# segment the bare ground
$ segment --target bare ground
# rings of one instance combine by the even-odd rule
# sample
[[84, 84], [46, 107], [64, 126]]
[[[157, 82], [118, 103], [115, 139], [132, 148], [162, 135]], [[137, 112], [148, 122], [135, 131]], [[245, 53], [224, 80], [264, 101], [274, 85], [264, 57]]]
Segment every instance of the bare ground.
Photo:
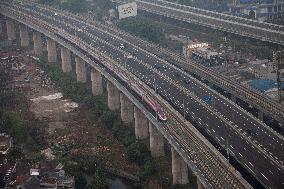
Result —
[[104, 156], [108, 166], [117, 169], [133, 174], [138, 173], [138, 166], [126, 160], [125, 155], [125, 147], [115, 139], [110, 130], [100, 127], [97, 122], [88, 110], [83, 105], [79, 104], [77, 108], [70, 107], [70, 104], [74, 106], [74, 102], [69, 99], [61, 98], [47, 99], [43, 99], [43, 96], [48, 97], [55, 94], [60, 93], [59, 89], [56, 89], [46, 74], [37, 66], [35, 61], [23, 55], [24, 59], [22, 63], [26, 66], [26, 70], [28, 70], [30, 78], [30, 83], [24, 83], [25, 71], [18, 73], [15, 78], [12, 85], [15, 87], [20, 87], [29, 100], [31, 98], [30, 110], [35, 116], [37, 118], [48, 123], [47, 134], [47, 141], [50, 147], [53, 145], [63, 145], [71, 142], [76, 144], [76, 148], [71, 149], [71, 153], [90, 154], [94, 154], [99, 153]]

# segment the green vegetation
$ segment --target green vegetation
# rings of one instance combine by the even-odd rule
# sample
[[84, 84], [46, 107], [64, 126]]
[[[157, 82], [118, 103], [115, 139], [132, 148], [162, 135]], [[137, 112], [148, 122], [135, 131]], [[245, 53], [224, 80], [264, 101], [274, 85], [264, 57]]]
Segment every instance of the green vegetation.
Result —
[[84, 12], [88, 10], [88, 5], [86, 1], [78, 0], [69, 0], [65, 2], [62, 2], [60, 5], [61, 8], [66, 9], [72, 12]]
[[[183, 24], [179, 22], [169, 21], [161, 21], [154, 17], [149, 17], [147, 14], [145, 15], [124, 19], [119, 21], [118, 25], [120, 28], [137, 36], [158, 44], [164, 47], [180, 52], [183, 44], [179, 42], [168, 40], [166, 36], [171, 34], [175, 35], [179, 35], [180, 33], [184, 33], [183, 35], [190, 37], [192, 39], [197, 39], [200, 41], [205, 41], [213, 44], [214, 48], [219, 48], [220, 44], [224, 44], [223, 39], [225, 35], [230, 40], [229, 45], [239, 52], [245, 54], [250, 54], [255, 56], [260, 59], [272, 59], [272, 51], [280, 48], [275, 45], [272, 45], [268, 43], [262, 42], [248, 38], [242, 37], [217, 30], [209, 29], [205, 27], [194, 24], [187, 24], [187, 26], [181, 25]], [[222, 10], [226, 2], [223, 0], [214, 1], [208, 0], [199, 1], [183, 0], [179, 0], [179, 4], [184, 4], [202, 8], [206, 8], [210, 7], [215, 10]], [[178, 1], [172, 0], [174, 2]], [[185, 29], [189, 29], [189, 31]]]
[[[132, 128], [123, 124], [118, 113], [113, 112], [108, 109], [105, 96], [93, 96], [90, 88], [86, 85], [82, 85], [86, 87], [81, 87], [82, 83], [78, 83], [74, 74], [67, 74], [62, 72], [59, 64], [51, 64], [47, 63], [47, 58], [46, 54], [40, 58], [40, 66], [50, 77], [61, 90], [64, 96], [68, 97], [77, 102], [81, 103], [88, 108], [96, 120], [98, 120], [98, 126], [111, 130], [113, 134], [126, 148], [126, 156], [128, 160], [137, 164], [141, 167], [139, 174], [141, 181], [141, 185], [146, 186], [151, 179], [158, 179], [163, 181], [163, 188], [188, 188], [188, 185], [184, 186], [172, 186], [168, 178], [163, 172], [160, 172], [161, 167], [166, 165], [160, 163], [160, 159], [155, 160], [151, 157], [150, 152], [144, 142], [136, 139]], [[87, 155], [73, 155], [64, 153], [59, 159], [64, 165], [66, 171], [70, 174], [75, 176], [76, 183], [76, 187], [81, 188], [96, 188], [105, 189], [106, 185], [105, 173], [106, 173], [105, 167], [106, 159], [105, 154]], [[97, 137], [98, 143], [104, 146], [112, 145], [109, 140], [99, 135]], [[92, 180], [89, 184], [85, 180]], [[137, 188], [141, 188], [138, 185]]]
[[228, 0], [166, 0], [173, 2], [186, 5], [195, 7], [205, 9], [219, 11], [223, 11], [227, 10], [227, 6]]
[[65, 1], [59, 0], [39, 0], [39, 3], [43, 4], [50, 5], [58, 7], [62, 9], [65, 9], [72, 12], [79, 13], [83, 13], [89, 11], [93, 12], [95, 13], [97, 18], [100, 19], [101, 19], [106, 12], [113, 7], [113, 2], [112, 4], [111, 0], [95, 0], [92, 2], [86, 2], [86, 0], [69, 0]]
[[127, 156], [130, 161], [135, 162], [139, 165], [142, 165], [146, 163], [150, 158], [150, 154], [147, 147], [141, 142], [139, 141], [135, 141], [135, 142], [129, 145], [127, 149]]
[[[104, 157], [103, 157], [99, 155], [93, 156], [95, 155], [69, 155], [67, 158], [67, 156], [60, 158], [60, 160], [64, 165], [66, 171], [70, 174], [75, 176], [75, 180], [76, 188], [80, 189], [91, 188], [100, 189], [104, 189], [108, 186], [107, 182], [104, 169], [105, 165]], [[86, 176], [91, 176], [92, 181], [88, 185], [87, 181]]]
[[154, 177], [158, 177], [159, 173], [158, 172], [156, 163], [153, 161], [147, 161], [144, 166], [140, 174], [141, 174], [142, 177], [147, 179], [148, 178]]
[[[123, 124], [118, 114], [109, 110], [106, 103], [106, 98], [103, 96], [94, 97], [91, 92], [90, 85], [78, 83], [74, 75], [63, 73], [58, 65], [48, 64], [46, 54], [41, 57], [40, 66], [43, 70], [47, 72], [56, 86], [60, 88], [64, 96], [83, 104], [91, 111], [95, 118], [99, 121], [99, 125], [108, 129], [111, 129], [114, 135], [120, 142], [126, 146], [127, 151], [126, 155], [129, 160], [136, 163], [141, 166], [145, 165], [146, 166], [141, 174], [146, 179], [156, 175], [156, 168], [151, 166], [153, 165], [149, 150], [143, 142], [135, 139], [134, 131], [124, 124]], [[94, 175], [92, 183], [85, 188], [98, 188], [96, 186], [100, 186], [99, 188], [105, 188], [104, 173], [104, 158], [99, 155], [88, 157], [67, 157], [63, 155], [60, 160], [64, 162], [67, 172], [76, 176], [76, 181], [80, 187], [83, 187], [85, 182], [82, 174]], [[104, 139], [98, 136], [100, 142], [107, 139]], [[106, 143], [110, 143], [107, 140]]]
[[105, 174], [102, 172], [96, 172], [96, 173], [94, 177], [92, 182], [88, 185], [87, 186], [86, 188], [89, 189], [107, 189], [108, 187], [108, 186]]
[[8, 82], [12, 80], [12, 75], [9, 68], [7, 68], [4, 64], [0, 64], [0, 78], [1, 82], [0, 89], [0, 132], [4, 132], [12, 136], [15, 143], [20, 145], [29, 150], [35, 151], [45, 146], [44, 135], [45, 129], [44, 131], [45, 125], [38, 120], [34, 119], [29, 116], [28, 104], [27, 103], [28, 101], [23, 94], [7, 89]]
[[165, 36], [163, 32], [161, 27], [157, 26], [158, 25], [154, 22], [148, 19], [139, 17], [132, 17], [130, 18], [124, 19], [119, 22], [119, 27], [120, 27], [129, 32], [133, 34], [144, 38], [148, 40], [153, 42], [158, 43], [162, 42], [163, 39], [165, 39]]
[[75, 178], [75, 184], [77, 189], [85, 189], [86, 185], [87, 185], [87, 181], [84, 175], [85, 174], [77, 174]]
[[[24, 146], [30, 149], [28, 150], [37, 150], [42, 149], [45, 145], [46, 144], [44, 140], [45, 126], [43, 123], [38, 120], [32, 119], [30, 119], [26, 117], [22, 114], [18, 112], [14, 111], [10, 111], [0, 110], [0, 132], [4, 132], [12, 136], [15, 143], [21, 145], [26, 145]], [[7, 104], [2, 102], [3, 98], [0, 99], [0, 104], [5, 105]], [[4, 109], [7, 106], [1, 106], [1, 110], [2, 108]], [[9, 101], [13, 101], [13, 98], [9, 98]], [[3, 96], [3, 92], [0, 96], [1, 97]], [[22, 95], [20, 94], [14, 94], [17, 95]]]
[[56, 0], [39, 0], [39, 3], [44, 4], [57, 6], [63, 9], [66, 9], [72, 12], [83, 12], [87, 11], [89, 7], [88, 6], [87, 2], [83, 0], [70, 0], [66, 1]]

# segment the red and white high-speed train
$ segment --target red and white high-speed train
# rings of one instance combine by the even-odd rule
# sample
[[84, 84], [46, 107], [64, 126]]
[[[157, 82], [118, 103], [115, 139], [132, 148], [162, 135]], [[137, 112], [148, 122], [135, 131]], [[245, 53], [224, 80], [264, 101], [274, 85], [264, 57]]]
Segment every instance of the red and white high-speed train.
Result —
[[166, 121], [167, 119], [166, 115], [163, 109], [159, 103], [157, 102], [151, 97], [147, 94], [140, 84], [129, 79], [125, 74], [120, 71], [116, 70], [113, 70], [118, 77], [123, 81], [128, 84], [128, 86], [143, 100], [141, 101], [145, 101], [148, 106], [157, 113], [158, 118], [162, 121]]
[[[159, 103], [157, 102], [151, 97], [147, 93], [139, 83], [132, 80], [128, 78], [128, 76], [119, 69], [118, 70], [117, 66], [107, 61], [104, 64], [107, 68], [115, 74], [125, 83], [146, 103], [157, 115], [158, 119], [162, 121], [166, 121], [167, 117], [163, 109]], [[95, 51], [94, 47], [84, 44], [86, 43], [79, 42], [79, 40], [77, 37], [73, 36], [61, 29], [57, 29], [57, 33], [62, 37], [68, 40], [77, 45], [80, 45], [81, 47], [85, 46], [84, 50], [85, 48], [89, 54], [94, 55]]]

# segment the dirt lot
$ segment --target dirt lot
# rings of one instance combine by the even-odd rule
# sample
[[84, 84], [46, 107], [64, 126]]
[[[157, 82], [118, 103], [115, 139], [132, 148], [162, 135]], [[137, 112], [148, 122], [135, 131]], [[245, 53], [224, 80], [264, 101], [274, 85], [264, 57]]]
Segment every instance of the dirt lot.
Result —
[[[37, 61], [23, 54], [20, 57], [20, 66], [15, 66], [16, 77], [12, 83], [12, 87], [21, 89], [30, 101], [30, 111], [39, 119], [48, 123], [47, 134], [47, 141], [50, 148], [55, 145], [57, 146], [61, 146], [72, 143], [73, 145], [69, 153], [81, 153], [94, 154], [99, 153], [104, 155], [108, 165], [113, 168], [122, 170], [126, 172], [134, 174], [138, 172], [138, 166], [127, 161], [124, 154], [126, 149], [117, 141], [109, 130], [97, 126], [96, 121], [87, 109], [83, 106], [63, 97], [59, 89], [56, 89], [48, 77], [37, 65]], [[26, 82], [25, 79], [28, 75], [30, 82]]]

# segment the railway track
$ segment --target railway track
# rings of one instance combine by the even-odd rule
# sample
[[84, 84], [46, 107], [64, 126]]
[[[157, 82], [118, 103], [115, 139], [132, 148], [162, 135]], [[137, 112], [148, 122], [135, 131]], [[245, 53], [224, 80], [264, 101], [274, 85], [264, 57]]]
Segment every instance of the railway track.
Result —
[[[223, 177], [225, 180], [229, 180], [227, 184], [220, 181], [211, 182], [213, 183], [217, 183], [216, 186], [230, 186], [232, 181], [231, 181], [234, 177], [233, 175], [229, 175], [227, 170], [222, 171], [218, 170], [223, 168], [227, 169], [226, 165], [225, 168], [215, 155], [210, 154], [209, 151], [205, 150], [207, 147], [204, 143], [200, 141], [201, 142], [194, 144], [196, 145], [196, 149], [198, 149], [202, 152], [201, 155], [204, 155], [209, 157], [205, 164], [204, 161], [199, 160], [200, 158], [199, 156], [195, 155], [194, 158], [196, 162], [196, 164], [200, 165], [205, 171], [209, 176], [207, 177], [211, 180], [215, 178], [214, 175], [215, 177], [214, 173], [210, 172], [213, 171], [208, 167], [208, 163], [212, 161], [213, 161], [212, 165], [213, 165], [218, 168], [219, 169], [217, 169], [220, 176], [225, 176]], [[49, 30], [49, 31], [54, 32], [54, 31], [51, 26], [47, 23], [43, 22], [39, 22], [39, 21], [34, 18], [30, 16], [29, 17], [25, 16], [20, 16], [20, 18], [28, 18], [33, 21], [32, 23], [37, 25], [40, 23], [41, 27], [42, 27]], [[191, 134], [187, 137], [190, 138], [193, 140], [199, 139], [195, 136]], [[85, 44], [85, 47], [88, 47], [89, 44]], [[168, 129], [173, 129], [173, 127], [169, 125], [171, 127]], [[28, 19], [24, 19], [27, 21], [28, 21]], [[176, 137], [177, 137], [178, 140], [178, 134]], [[86, 43], [84, 42], [82, 41], [82, 43]], [[239, 188], [243, 188], [245, 187], [241, 187]], [[182, 129], [184, 127], [183, 125]], [[189, 130], [188, 133], [190, 133]], [[86, 48], [85, 51], [87, 50]]]
[[[181, 68], [188, 69], [185, 71], [196, 73], [202, 77], [204, 77], [208, 80], [212, 81], [229, 91], [233, 94], [264, 112], [272, 117], [278, 121], [284, 124], [284, 110], [283, 106], [278, 104], [259, 92], [250, 87], [245, 86], [217, 73], [201, 65], [197, 65], [192, 62], [173, 52], [169, 50], [160, 47], [154, 44], [149, 42], [143, 41], [139, 38], [135, 37], [115, 28], [111, 27], [112, 26], [107, 27], [103, 24], [91, 22], [92, 23], [106, 29], [106, 31], [111, 30], [115, 36], [118, 33], [123, 36], [133, 41], [137, 41], [139, 45], [150, 48], [153, 53], [157, 52], [159, 57], [167, 60], [171, 63]], [[72, 15], [72, 17], [76, 16], [76, 21], [81, 22], [90, 22], [83, 17], [81, 17], [78, 15]], [[64, 11], [64, 15], [62, 15], [66, 17], [69, 15], [71, 18], [71, 15], [68, 11]], [[269, 26], [273, 26], [275, 24], [263, 23]], [[58, 11], [50, 6], [50, 9], [57, 12]], [[39, 5], [37, 5], [44, 9], [46, 8]], [[239, 19], [243, 20], [242, 18]], [[246, 21], [248, 20], [244, 19]]]
[[[235, 16], [223, 14], [191, 7], [170, 2], [161, 0], [135, 0], [138, 6], [138, 9], [152, 13], [171, 18], [182, 21], [188, 22], [192, 22], [197, 24], [215, 29], [219, 29], [228, 32], [243, 36], [249, 37], [282, 45], [284, 44], [283, 38], [284, 34], [283, 27], [279, 26], [275, 24], [266, 23], [258, 21], [251, 21], [248, 19], [235, 17]], [[113, 2], [124, 3], [129, 2], [128, 0], [113, 0]]]
[[[156, 71], [157, 75], [158, 74], [159, 74], [158, 72], [157, 74], [157, 70]], [[152, 70], [154, 69], [152, 68], [151, 68]], [[109, 43], [108, 45], [110, 45]], [[78, 28], [77, 27], [77, 29], [78, 29]], [[171, 82], [172, 82], [172, 81], [171, 80]]]

